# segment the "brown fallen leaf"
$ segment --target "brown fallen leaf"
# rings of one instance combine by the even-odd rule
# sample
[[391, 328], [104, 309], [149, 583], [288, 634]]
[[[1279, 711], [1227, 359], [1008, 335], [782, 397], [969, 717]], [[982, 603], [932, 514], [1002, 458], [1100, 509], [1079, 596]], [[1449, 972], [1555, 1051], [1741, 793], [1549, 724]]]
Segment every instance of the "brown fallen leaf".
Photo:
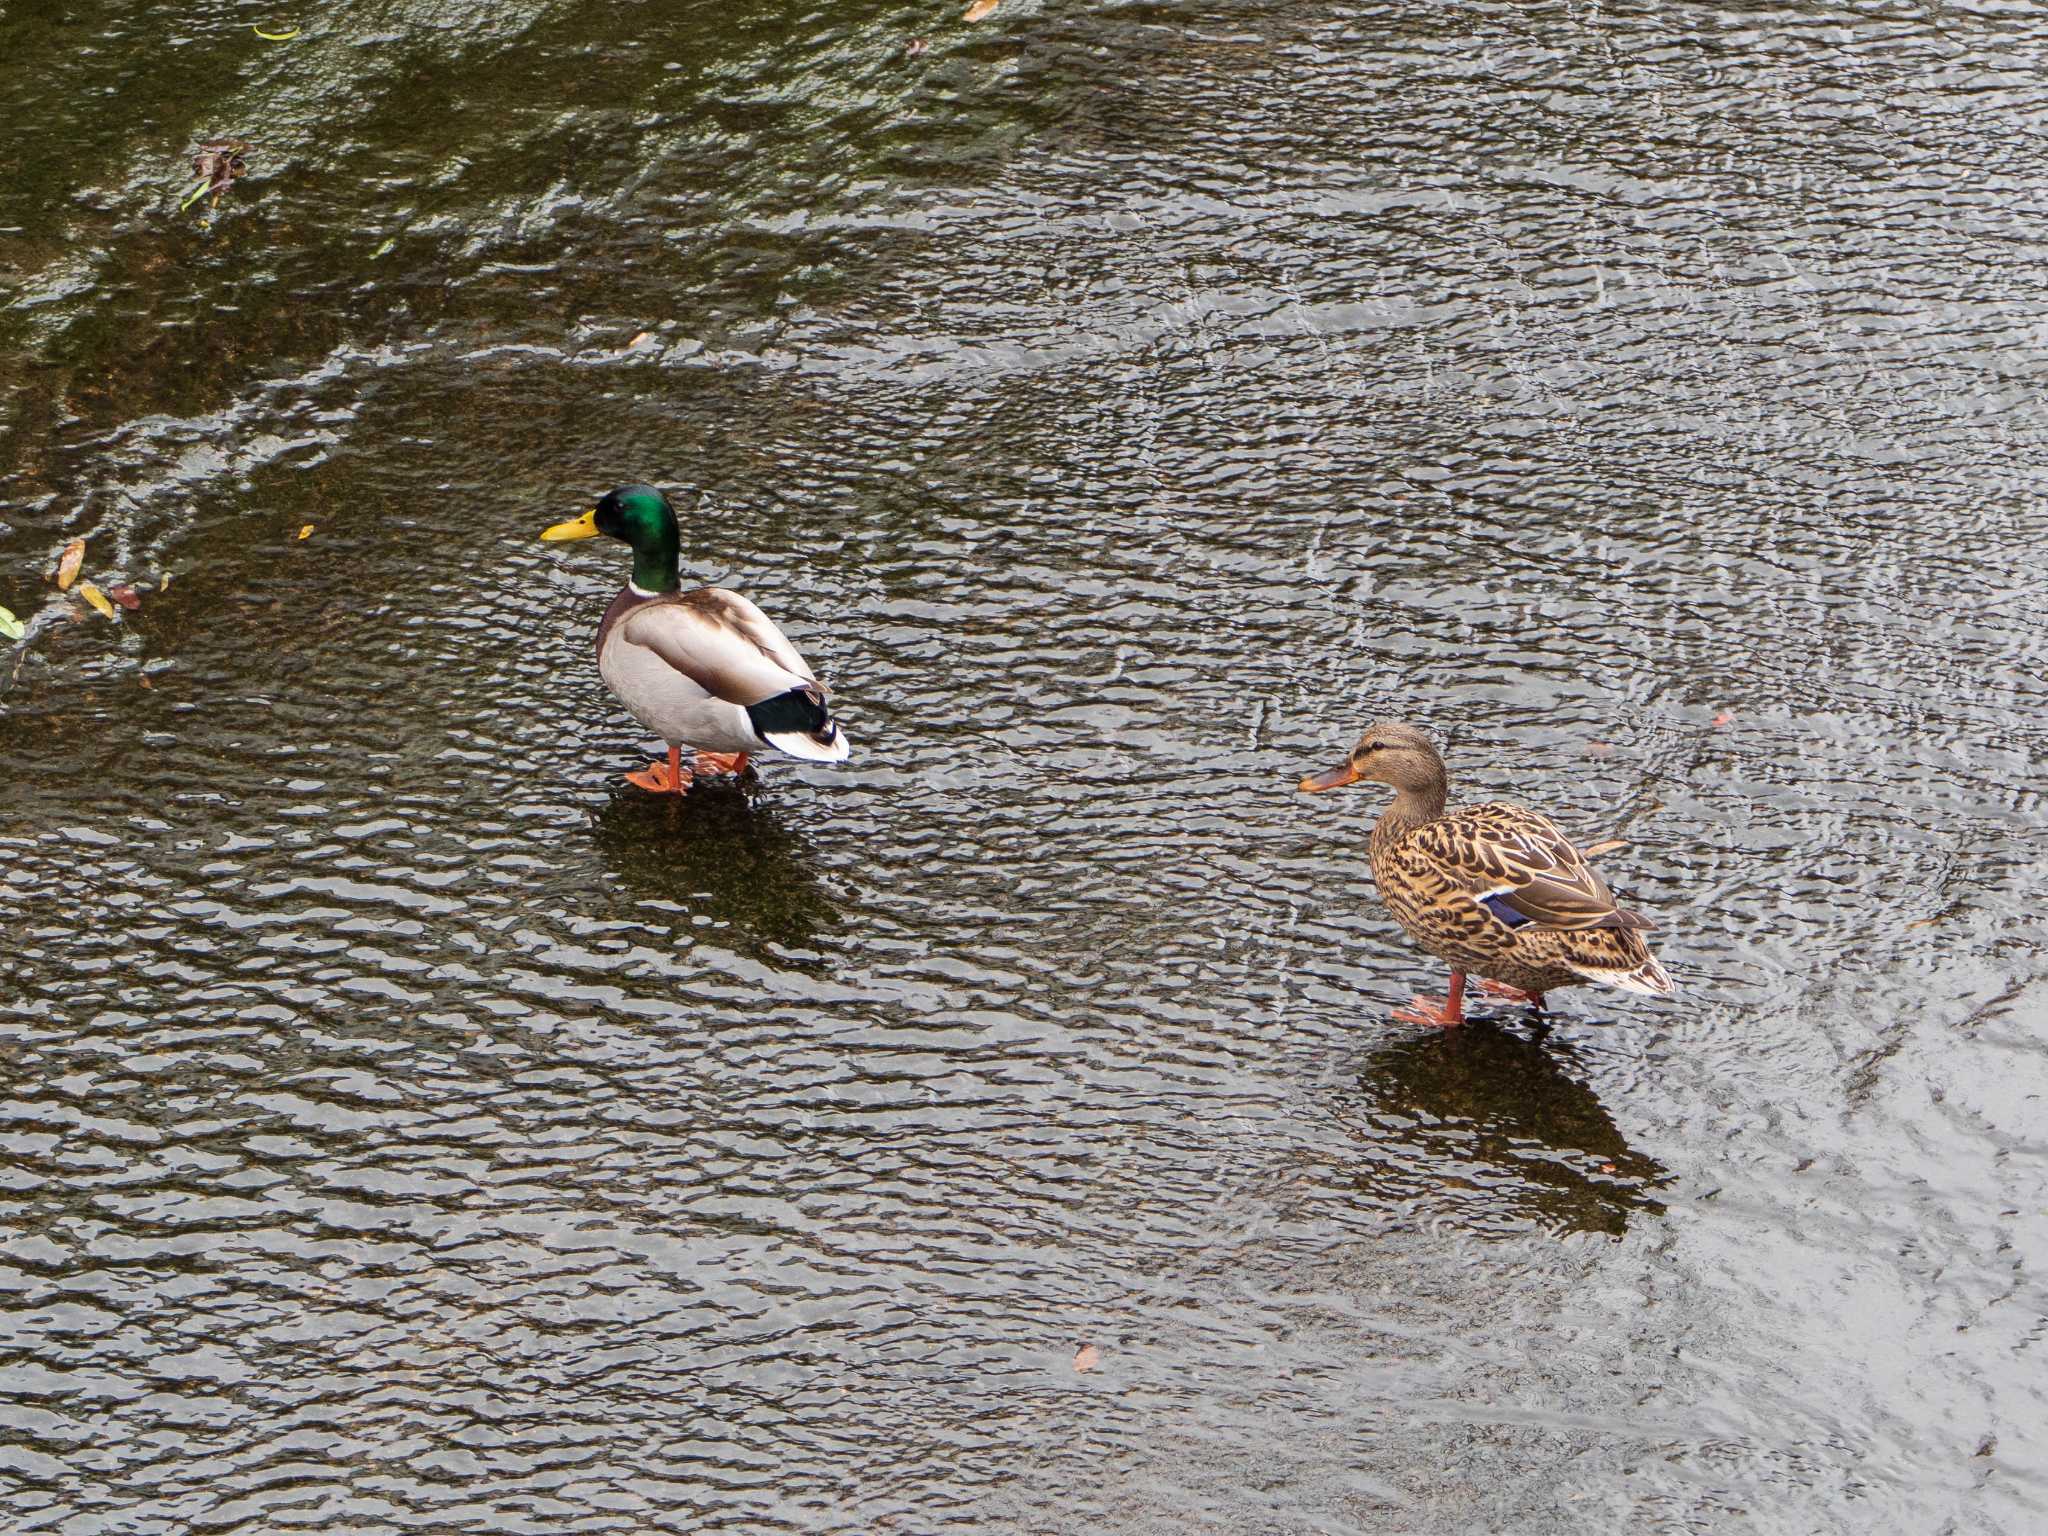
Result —
[[246, 158], [253, 150], [244, 140], [210, 141], [201, 145], [192, 162], [193, 170], [198, 179], [180, 205], [180, 212], [210, 191], [212, 195], [210, 206], [217, 209], [221, 197], [235, 179], [247, 173]]
[[315, 530], [315, 525], [309, 523], [300, 527], [297, 536], [297, 540], [304, 540], [311, 536]]
[[1933, 926], [1945, 921], [1943, 916], [1934, 916], [1908, 922], [1903, 926], [1907, 929], [1915, 929]]
[[1000, 0], [975, 0], [965, 13], [964, 19], [969, 22], [977, 22], [992, 14], [998, 7]]
[[141, 605], [141, 598], [132, 586], [122, 584], [111, 586], [107, 589], [107, 595], [123, 607], [130, 610], [137, 610]]
[[79, 584], [78, 593], [93, 608], [109, 619], [116, 618], [116, 610], [103, 593], [93, 583], [88, 582]]
[[1585, 858], [1593, 858], [1626, 847], [1628, 840], [1617, 838], [1611, 838], [1594, 843], [1581, 851]]
[[1715, 728], [1724, 727], [1730, 724], [1735, 718], [1732, 712], [1722, 711], [1715, 716], [1711, 723]]
[[[1077, 1372], [1087, 1372], [1100, 1362], [1101, 1352], [1096, 1346], [1089, 1344], [1078, 1350], [1073, 1359], [1073, 1369]], [[993, 9], [994, 0], [988, 0], [989, 9]]]
[[57, 582], [60, 590], [68, 589], [76, 578], [82, 565], [86, 549], [86, 541], [80, 537], [69, 542], [62, 553], [57, 573]]
[[908, 43], [906, 51], [909, 56], [918, 56], [924, 54], [930, 45], [927, 38], [920, 37], [912, 40]]

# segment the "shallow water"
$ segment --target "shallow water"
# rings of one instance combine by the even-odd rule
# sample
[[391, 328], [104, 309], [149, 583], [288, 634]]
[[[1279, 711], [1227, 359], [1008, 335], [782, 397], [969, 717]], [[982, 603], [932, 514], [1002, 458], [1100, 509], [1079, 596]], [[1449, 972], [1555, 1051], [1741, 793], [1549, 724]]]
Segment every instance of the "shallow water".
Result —
[[[3, 694], [5, 954], [0, 1524], [12, 1531], [2031, 1532], [2048, 1522], [2040, 772], [2048, 741], [2043, 545], [2048, 23], [2020, 8], [1457, 6], [1004, 7], [981, 25], [910, 9], [414, 3], [309, 9], [25, 5], [0, 18], [6, 372], [0, 376], [0, 600], [32, 623]], [[1442, 975], [1389, 929], [1362, 865], [1374, 794], [1295, 795], [1377, 713], [1437, 728], [1463, 794], [1537, 800], [1577, 835], [1631, 840], [1603, 862], [1686, 987], [1672, 1003], [1572, 992], [1547, 1032], [1512, 1014], [1442, 1037], [1388, 1018]], [[659, 805], [617, 783], [648, 745], [601, 690], [588, 645], [621, 552], [533, 538], [610, 484], [642, 475], [679, 489], [689, 572], [756, 595], [833, 683], [857, 754], [846, 772], [765, 762], [759, 784]], [[232, 134], [257, 150], [218, 213], [175, 211], [192, 145]], [[58, 596], [46, 573], [80, 535], [89, 580], [147, 588], [116, 625]]]

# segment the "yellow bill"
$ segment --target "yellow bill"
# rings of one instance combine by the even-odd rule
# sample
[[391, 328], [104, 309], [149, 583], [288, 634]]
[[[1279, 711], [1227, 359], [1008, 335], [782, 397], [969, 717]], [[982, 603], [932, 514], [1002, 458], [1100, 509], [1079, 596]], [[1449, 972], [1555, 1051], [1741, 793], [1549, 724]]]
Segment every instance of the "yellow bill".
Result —
[[594, 508], [579, 517], [550, 526], [544, 530], [540, 536], [545, 542], [562, 542], [586, 539], [597, 535], [599, 531], [595, 525], [596, 512]]

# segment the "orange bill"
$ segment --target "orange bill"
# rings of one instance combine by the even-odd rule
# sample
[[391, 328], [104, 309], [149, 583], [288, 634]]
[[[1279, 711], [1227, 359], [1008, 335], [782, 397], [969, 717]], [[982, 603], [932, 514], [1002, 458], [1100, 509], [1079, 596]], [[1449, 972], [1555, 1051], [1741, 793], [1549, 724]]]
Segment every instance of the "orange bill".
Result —
[[1337, 768], [1320, 774], [1311, 775], [1301, 779], [1298, 786], [1300, 791], [1306, 793], [1316, 793], [1358, 782], [1359, 774], [1349, 761]]

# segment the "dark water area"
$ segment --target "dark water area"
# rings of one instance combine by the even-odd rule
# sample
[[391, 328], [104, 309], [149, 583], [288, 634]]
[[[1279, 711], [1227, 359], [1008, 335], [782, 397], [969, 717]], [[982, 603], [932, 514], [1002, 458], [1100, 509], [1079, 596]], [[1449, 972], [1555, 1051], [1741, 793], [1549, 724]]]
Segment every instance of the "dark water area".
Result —
[[[2048, 1530], [2048, 993], [2041, 982], [2047, 746], [2048, 18], [2018, 5], [1004, 5], [998, 9], [413, 2], [303, 8], [22, 3], [0, 13], [0, 600], [30, 625], [0, 669], [0, 1529], [22, 1532], [2010, 1533]], [[1546, 1029], [1511, 1011], [1443, 1036], [1389, 1018], [1443, 975], [1385, 919], [1363, 861], [1376, 795], [1293, 792], [1381, 713], [1439, 731], [1459, 796], [1536, 802], [1578, 838], [1628, 838], [1601, 867], [1657, 923], [1675, 1000], [1570, 992]], [[650, 745], [597, 679], [589, 644], [623, 552], [534, 537], [622, 479], [675, 490], [688, 575], [750, 592], [830, 680], [856, 753], [844, 771], [767, 760], [757, 783], [662, 804], [618, 782]], [[220, 208], [178, 210], [196, 144], [232, 136], [254, 149]], [[81, 536], [87, 581], [143, 589], [112, 622], [55, 589], [58, 551]]]

